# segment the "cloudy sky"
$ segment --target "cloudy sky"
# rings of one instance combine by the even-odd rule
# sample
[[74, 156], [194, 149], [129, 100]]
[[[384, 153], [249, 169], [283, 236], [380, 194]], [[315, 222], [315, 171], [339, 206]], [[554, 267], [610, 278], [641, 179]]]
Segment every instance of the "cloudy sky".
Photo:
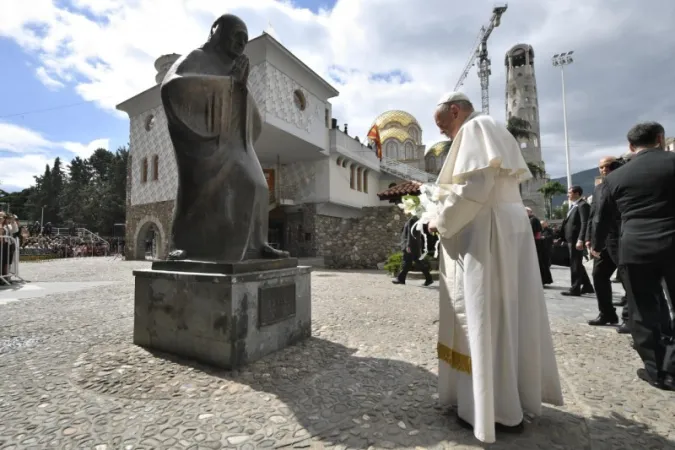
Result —
[[[494, 2], [482, 0], [303, 0], [282, 2], [265, 0], [5, 0], [0, 5], [0, 53], [3, 61], [0, 88], [0, 180], [8, 190], [27, 187], [56, 155], [68, 160], [77, 155], [85, 157], [98, 147], [114, 149], [128, 142], [128, 119], [114, 109], [115, 105], [154, 84], [154, 59], [164, 53], [183, 53], [203, 43], [214, 18], [225, 12], [237, 13], [247, 22], [252, 38], [271, 26], [277, 39], [339, 90], [341, 95], [333, 101], [335, 118], [349, 124], [350, 134], [364, 135], [375, 116], [388, 109], [404, 109], [416, 116], [424, 128], [424, 141], [429, 144], [441, 139], [430, 115], [441, 93], [453, 89], [481, 26], [489, 20]], [[669, 131], [675, 126], [675, 82], [675, 35], [672, 31], [675, 0], [513, 0], [488, 44], [493, 63], [491, 82], [491, 115], [504, 120], [504, 53], [517, 42], [534, 46], [544, 160], [552, 177], [565, 174], [564, 141], [560, 70], [551, 66], [551, 55], [574, 49], [577, 60], [566, 69], [568, 120], [573, 173], [593, 166], [601, 155], [622, 153], [625, 149], [625, 132], [634, 122], [648, 119], [661, 121]], [[480, 105], [480, 85], [474, 68], [462, 89]]]

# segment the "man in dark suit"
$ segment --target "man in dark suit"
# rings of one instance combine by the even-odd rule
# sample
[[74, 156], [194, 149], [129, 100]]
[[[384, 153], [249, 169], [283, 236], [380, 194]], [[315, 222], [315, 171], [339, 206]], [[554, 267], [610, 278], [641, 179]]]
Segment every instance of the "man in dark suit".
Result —
[[[609, 228], [606, 246], [594, 260], [592, 275], [600, 315], [595, 319], [588, 322], [591, 326], [617, 325], [619, 321], [612, 299], [612, 287], [611, 276], [617, 268], [618, 260], [618, 247], [620, 224], [618, 217]], [[593, 223], [600, 187], [596, 185], [591, 206], [586, 235], [586, 246], [590, 253], [592, 247]], [[600, 160], [599, 167], [600, 174], [603, 178], [622, 165], [615, 157], [606, 157]]]
[[592, 294], [594, 291], [587, 273], [583, 264], [583, 255], [585, 239], [585, 235], [588, 227], [588, 219], [590, 212], [590, 206], [582, 197], [583, 191], [580, 186], [573, 186], [568, 189], [569, 210], [560, 228], [558, 238], [566, 241], [569, 250], [570, 258], [571, 286], [569, 290], [562, 292], [562, 295], [571, 296], [580, 296], [583, 294]]
[[423, 243], [423, 238], [419, 230], [413, 230], [414, 224], [418, 221], [418, 217], [412, 216], [405, 224], [401, 234], [401, 248], [403, 255], [403, 262], [400, 273], [392, 282], [395, 284], [405, 284], [408, 272], [412, 269], [414, 263], [421, 269], [425, 277], [425, 281], [424, 286], [428, 286], [433, 283], [433, 279], [431, 275], [427, 261], [421, 261], [420, 257], [422, 253]]
[[638, 377], [661, 389], [675, 390], [675, 346], [672, 340], [672, 327], [670, 315], [664, 295], [663, 282], [669, 294], [675, 292], [675, 153], [665, 151], [665, 132], [663, 126], [654, 122], [637, 124], [627, 134], [630, 149], [635, 155], [629, 163], [609, 174], [602, 183], [594, 220], [593, 254], [598, 256], [607, 243], [609, 231], [618, 215], [621, 219], [621, 230], [619, 248], [619, 263], [623, 268], [621, 275], [627, 292], [630, 315], [630, 328], [635, 347], [646, 367], [638, 370]]

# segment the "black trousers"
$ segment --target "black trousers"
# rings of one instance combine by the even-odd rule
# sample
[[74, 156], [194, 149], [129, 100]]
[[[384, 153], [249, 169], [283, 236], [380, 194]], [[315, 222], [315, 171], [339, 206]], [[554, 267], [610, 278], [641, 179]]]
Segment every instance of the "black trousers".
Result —
[[576, 249], [575, 244], [569, 243], [568, 244], [570, 255], [571, 285], [570, 292], [575, 293], [579, 293], [584, 289], [591, 289], [592, 285], [585, 268], [583, 264], [583, 250], [581, 251]]
[[675, 346], [672, 342], [673, 332], [672, 323], [662, 284], [662, 279], [670, 293], [675, 292], [675, 262], [670, 262], [666, 264], [626, 264], [622, 273], [623, 280], [627, 293], [630, 315], [629, 325], [636, 349], [650, 375], [655, 378], [660, 376], [667, 372], [675, 376]]
[[611, 276], [617, 268], [616, 260], [612, 256], [606, 248], [601, 253], [599, 258], [594, 259], [593, 271], [592, 272], [593, 284], [595, 289], [599, 312], [602, 316], [610, 317], [616, 315], [616, 310], [613, 305]]
[[397, 277], [398, 280], [403, 283], [405, 283], [408, 272], [413, 268], [413, 264], [417, 265], [425, 276], [425, 280], [428, 281], [432, 280], [432, 278], [428, 262], [420, 260], [418, 256], [412, 253], [405, 252], [404, 250], [403, 255], [403, 263], [400, 271]]
[[535, 239], [535, 244], [537, 252], [539, 267], [542, 280], [542, 284], [546, 285], [553, 283], [552, 275], [550, 271], [550, 253], [547, 248], [547, 241], [544, 239]]

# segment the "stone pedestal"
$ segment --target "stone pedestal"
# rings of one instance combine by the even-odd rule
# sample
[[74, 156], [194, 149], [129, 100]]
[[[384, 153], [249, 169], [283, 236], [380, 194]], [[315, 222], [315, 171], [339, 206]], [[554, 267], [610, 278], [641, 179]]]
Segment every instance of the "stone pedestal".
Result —
[[134, 344], [188, 358], [226, 369], [234, 369], [311, 336], [311, 267], [297, 267], [297, 259], [257, 260], [234, 263], [216, 263], [192, 261], [156, 261], [150, 270], [134, 270], [135, 286]]

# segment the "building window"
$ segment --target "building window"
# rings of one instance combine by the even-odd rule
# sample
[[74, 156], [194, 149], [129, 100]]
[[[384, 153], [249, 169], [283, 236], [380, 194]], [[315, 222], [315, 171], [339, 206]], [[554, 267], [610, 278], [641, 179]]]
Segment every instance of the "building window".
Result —
[[364, 170], [363, 173], [363, 191], [364, 193], [368, 193], [368, 178], [369, 172], [368, 170]]
[[362, 168], [358, 168], [357, 171], [357, 189], [360, 193], [361, 192], [363, 188], [362, 185]]
[[407, 160], [411, 160], [415, 159], [414, 151], [414, 147], [412, 143], [408, 141], [405, 145], [405, 159]]
[[304, 111], [306, 109], [307, 103], [306, 98], [302, 90], [298, 89], [294, 91], [294, 101], [295, 105], [300, 111]]
[[158, 179], [159, 159], [158, 155], [154, 155], [153, 157], [152, 166], [152, 179], [153, 181], [157, 181]]
[[397, 158], [397, 146], [396, 142], [390, 141], [386, 143], [385, 157], [386, 156], [390, 158], [395, 159]]
[[141, 183], [145, 183], [147, 182], [148, 174], [148, 162], [147, 158], [143, 158], [141, 165]]
[[351, 189], [355, 189], [355, 167], [356, 166], [352, 165], [350, 167], [350, 187]]
[[330, 128], [330, 111], [327, 107], [325, 110], [325, 124], [327, 128]]
[[339, 157], [338, 157], [336, 161], [337, 165], [339, 166], [343, 165], [342, 164], [343, 159]]
[[347, 160], [345, 159], [343, 159], [342, 163], [342, 167], [345, 168], [347, 167]]
[[146, 131], [150, 131], [154, 126], [155, 122], [155, 116], [151, 114], [146, 118], [145, 122], [144, 127]]

